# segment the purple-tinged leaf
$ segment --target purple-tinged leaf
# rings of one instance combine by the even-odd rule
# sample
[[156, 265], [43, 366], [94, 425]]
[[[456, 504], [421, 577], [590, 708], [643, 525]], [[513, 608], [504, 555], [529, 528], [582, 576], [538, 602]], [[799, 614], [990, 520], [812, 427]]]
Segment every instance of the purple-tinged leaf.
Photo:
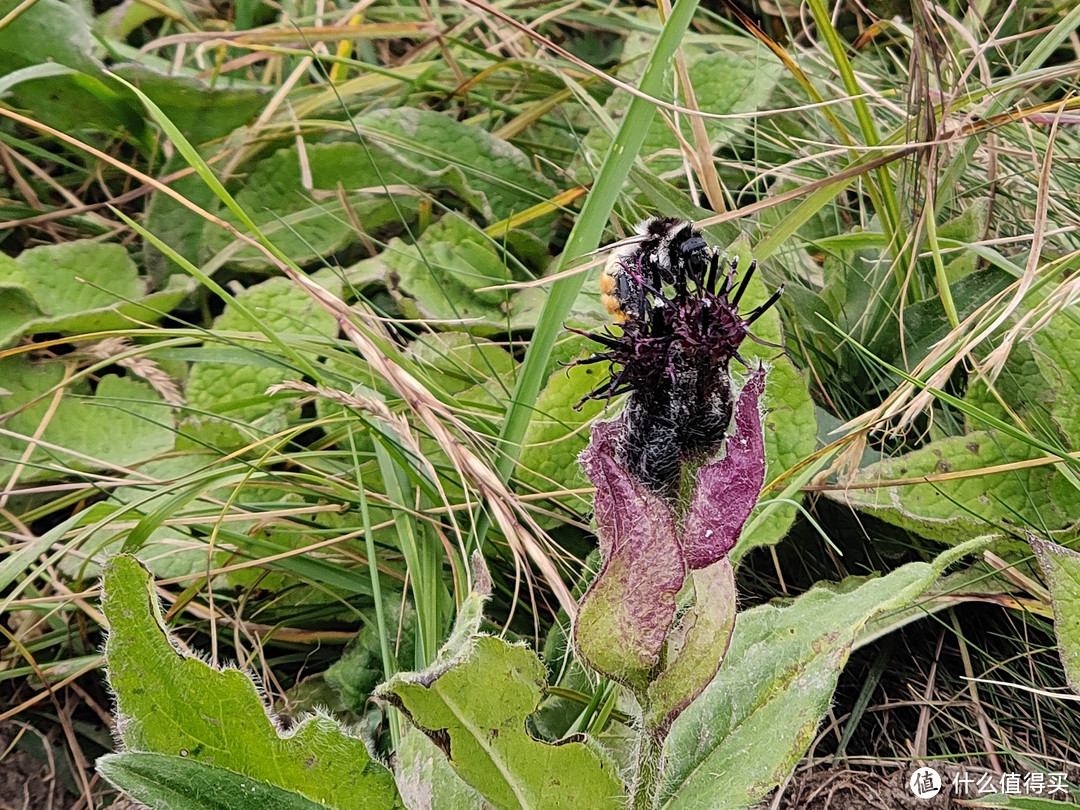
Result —
[[668, 636], [667, 667], [649, 686], [644, 721], [647, 729], [657, 729], [664, 735], [677, 716], [695, 700], [714, 678], [722, 662], [734, 629], [736, 613], [736, 588], [733, 568], [729, 559], [725, 557], [712, 565], [690, 572], [695, 591], [695, 604]]
[[757, 502], [764, 482], [765, 468], [764, 442], [759, 400], [764, 390], [765, 370], [760, 368], [747, 379], [736, 405], [734, 416], [735, 430], [727, 439], [725, 456], [719, 461], [703, 466], [697, 474], [696, 487], [684, 525], [682, 544], [687, 564], [692, 571], [709, 566], [726, 555], [736, 543], [746, 521]]
[[580, 457], [583, 469], [596, 487], [595, 513], [601, 556], [601, 570], [581, 600], [573, 633], [579, 654], [596, 670], [641, 692], [646, 686], [657, 665], [676, 610], [676, 597], [686, 577], [672, 509], [663, 499], [638, 485], [615, 460], [615, 447], [624, 424], [619, 420], [594, 425], [589, 445]]

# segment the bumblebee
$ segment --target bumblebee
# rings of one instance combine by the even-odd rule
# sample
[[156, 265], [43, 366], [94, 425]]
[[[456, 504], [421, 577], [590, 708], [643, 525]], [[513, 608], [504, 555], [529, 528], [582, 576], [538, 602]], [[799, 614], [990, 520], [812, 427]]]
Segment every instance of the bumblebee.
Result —
[[600, 279], [601, 301], [618, 324], [632, 319], [645, 320], [655, 306], [664, 304], [663, 284], [675, 286], [677, 295], [684, 294], [688, 280], [700, 284], [712, 258], [704, 237], [690, 222], [674, 218], [653, 217], [637, 225], [635, 235], [615, 245], [606, 262]]

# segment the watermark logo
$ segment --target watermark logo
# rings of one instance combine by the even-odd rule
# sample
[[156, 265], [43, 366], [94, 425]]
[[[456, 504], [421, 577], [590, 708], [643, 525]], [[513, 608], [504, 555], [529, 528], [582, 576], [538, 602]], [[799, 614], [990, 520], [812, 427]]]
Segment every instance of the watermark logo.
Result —
[[916, 797], [922, 799], [929, 799], [938, 795], [942, 787], [942, 780], [940, 774], [932, 768], [926, 767], [920, 767], [910, 776], [909, 785], [912, 794]]
[[1038, 796], [1069, 793], [1066, 772], [1052, 772], [1048, 773], [1032, 772], [1024, 774], [1009, 772], [999, 774], [991, 771], [968, 771], [960, 768], [952, 777], [949, 785], [943, 784], [942, 776], [935, 769], [923, 766], [914, 771], [909, 778], [909, 790], [918, 799], [930, 799], [938, 795], [943, 789], [960, 798], [993, 794]]

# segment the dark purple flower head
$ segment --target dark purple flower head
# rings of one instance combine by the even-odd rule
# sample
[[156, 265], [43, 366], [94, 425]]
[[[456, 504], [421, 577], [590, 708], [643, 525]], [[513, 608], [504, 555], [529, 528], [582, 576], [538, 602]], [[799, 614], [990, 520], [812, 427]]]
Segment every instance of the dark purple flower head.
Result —
[[[620, 463], [651, 491], [669, 498], [677, 494], [683, 463], [715, 454], [721, 448], [732, 416], [733, 396], [729, 366], [732, 357], [747, 365], [738, 352], [754, 321], [774, 304], [782, 292], [782, 287], [764, 304], [743, 316], [738, 305], [757, 264], [752, 262], [737, 289], [734, 282], [739, 260], [724, 262], [716, 251], [707, 250], [699, 232], [680, 221], [657, 220], [649, 222], [671, 223], [679, 242], [659, 245], [657, 236], [647, 236], [637, 251], [621, 251], [614, 256], [615, 270], [606, 271], [612, 295], [621, 296], [623, 321], [618, 335], [609, 328], [602, 334], [582, 333], [603, 346], [604, 350], [578, 363], [609, 363], [610, 378], [584, 399], [608, 399], [627, 392], [622, 434], [615, 454]], [[662, 262], [645, 249], [662, 250]], [[679, 245], [694, 246], [685, 256], [679, 252]]]

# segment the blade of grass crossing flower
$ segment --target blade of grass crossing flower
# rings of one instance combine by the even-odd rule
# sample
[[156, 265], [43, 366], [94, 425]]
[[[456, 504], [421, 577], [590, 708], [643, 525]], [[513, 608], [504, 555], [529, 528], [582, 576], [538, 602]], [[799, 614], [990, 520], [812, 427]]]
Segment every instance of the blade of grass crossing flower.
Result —
[[[825, 41], [848, 94], [865, 142], [869, 146], [878, 146], [880, 141], [872, 116], [843, 44], [823, 0], [808, 0], [811, 13], [822, 37]], [[898, 252], [905, 241], [902, 232], [900, 206], [889, 167], [883, 166], [876, 170], [879, 187], [875, 188], [873, 184], [867, 184], [867, 191], [871, 196], [876, 211], [880, 212], [882, 225], [889, 238], [893, 251]], [[902, 279], [903, 268], [907, 263], [897, 262], [898, 281]]]
[[[559, 274], [569, 262], [591, 251], [598, 245], [610, 213], [642, 146], [655, 112], [655, 105], [635, 95], [611, 146], [553, 273]], [[503, 454], [497, 464], [497, 471], [504, 481], [509, 478], [520, 451], [520, 444], [532, 416], [532, 408], [547, 373], [548, 361], [556, 338], [583, 283], [583, 276], [575, 274], [554, 283], [525, 356], [500, 438]], [[664, 90], [664, 76], [697, 7], [697, 0], [680, 0], [665, 23], [639, 85], [639, 89], [648, 95], [659, 96]]]

